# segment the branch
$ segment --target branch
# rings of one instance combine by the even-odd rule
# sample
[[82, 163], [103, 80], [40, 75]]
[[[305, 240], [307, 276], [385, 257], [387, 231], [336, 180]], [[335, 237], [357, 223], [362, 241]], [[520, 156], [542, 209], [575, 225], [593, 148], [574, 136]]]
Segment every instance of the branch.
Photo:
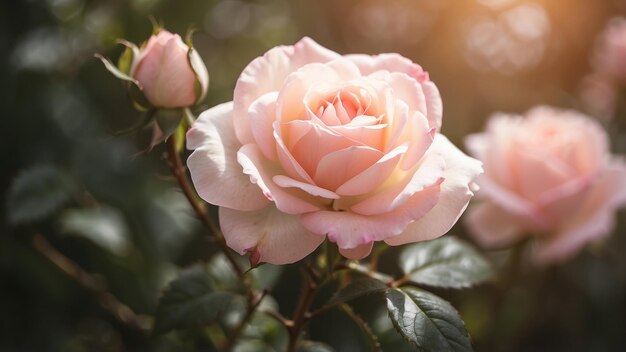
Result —
[[137, 315], [130, 307], [119, 301], [116, 297], [106, 290], [106, 287], [103, 282], [84, 270], [76, 263], [61, 253], [55, 248], [40, 234], [34, 234], [32, 241], [33, 247], [59, 269], [81, 286], [94, 294], [100, 305], [117, 319], [121, 323], [135, 330], [146, 332], [149, 328], [149, 318], [145, 316]]
[[307, 269], [304, 269], [305, 273], [304, 277], [305, 279], [303, 286], [304, 286], [304, 291], [300, 298], [292, 320], [287, 322], [287, 327], [289, 336], [287, 352], [295, 352], [298, 339], [304, 325], [308, 318], [308, 310], [319, 288], [315, 281], [315, 278], [311, 276], [311, 271]]

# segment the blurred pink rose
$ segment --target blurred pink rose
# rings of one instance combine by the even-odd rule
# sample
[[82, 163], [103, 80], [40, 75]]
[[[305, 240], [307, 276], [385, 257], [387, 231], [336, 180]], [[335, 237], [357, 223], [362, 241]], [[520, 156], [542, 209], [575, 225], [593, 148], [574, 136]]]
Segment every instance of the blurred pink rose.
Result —
[[599, 38], [595, 52], [592, 59], [595, 71], [606, 76], [611, 79], [622, 84], [626, 84], [626, 19], [622, 18], [614, 18], [609, 23]]
[[234, 94], [234, 101], [217, 106], [203, 113], [188, 133], [188, 148], [195, 150], [187, 161], [194, 184], [203, 199], [220, 207], [220, 222], [228, 245], [241, 254], [250, 253], [251, 263], [265, 262], [280, 264], [298, 261], [316, 249], [326, 236], [337, 244], [344, 257], [363, 258], [369, 254], [374, 241], [384, 241], [391, 245], [433, 239], [446, 233], [465, 209], [472, 195], [469, 184], [482, 170], [479, 162], [466, 156], [438, 132], [441, 125], [442, 105], [438, 90], [420, 66], [397, 54], [343, 56], [322, 47], [308, 37], [293, 46], [276, 47], [251, 62], [239, 77]]
[[486, 172], [476, 180], [481, 190], [478, 194], [488, 200], [470, 209], [466, 219], [469, 229], [477, 241], [486, 247], [497, 247], [511, 244], [527, 234], [534, 234], [535, 244], [534, 249], [535, 259], [541, 263], [561, 261], [573, 256], [588, 242], [609, 234], [613, 230], [615, 209], [626, 202], [626, 166], [622, 160], [611, 156], [606, 133], [595, 121], [577, 112], [546, 107], [538, 107], [529, 111], [525, 117], [518, 116], [496, 115], [488, 123], [486, 132], [468, 136], [465, 142], [472, 155], [482, 160]]
[[165, 30], [161, 30], [158, 34], [151, 36], [147, 43], [141, 48], [139, 54], [134, 58], [129, 75], [138, 81], [146, 98], [153, 106], [161, 108], [176, 108], [192, 106], [204, 97], [208, 86], [208, 74], [205, 66], [195, 50], [188, 56], [190, 48], [185, 43], [178, 34], [173, 34]]

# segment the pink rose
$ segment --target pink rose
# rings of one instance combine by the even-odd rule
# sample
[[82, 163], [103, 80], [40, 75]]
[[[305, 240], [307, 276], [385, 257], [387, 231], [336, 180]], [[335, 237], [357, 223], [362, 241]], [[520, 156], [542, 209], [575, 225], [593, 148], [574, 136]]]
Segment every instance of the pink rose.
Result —
[[472, 155], [484, 161], [485, 173], [476, 180], [481, 189], [479, 194], [488, 200], [471, 208], [466, 219], [469, 228], [477, 241], [487, 248], [511, 244], [530, 233], [535, 239], [534, 254], [537, 262], [544, 263], [566, 260], [580, 250], [586, 243], [609, 234], [614, 229], [614, 209], [626, 202], [626, 167], [623, 161], [610, 155], [606, 133], [597, 122], [577, 112], [537, 106], [524, 116], [495, 115], [488, 123], [486, 132], [468, 136], [465, 142]]
[[604, 32], [600, 35], [594, 55], [592, 59], [595, 71], [608, 77], [619, 83], [626, 84], [626, 19], [622, 18], [614, 18], [609, 23]]
[[196, 51], [191, 49], [181, 38], [178, 34], [173, 34], [165, 30], [160, 30], [159, 34], [151, 36], [147, 43], [139, 50], [139, 54], [133, 59], [129, 74], [138, 81], [146, 98], [153, 106], [161, 108], [178, 108], [192, 106], [204, 98], [208, 85], [208, 74], [206, 68]]
[[369, 254], [374, 241], [384, 241], [391, 245], [433, 239], [446, 233], [464, 210], [473, 194], [469, 186], [482, 169], [479, 162], [466, 156], [440, 134], [442, 104], [438, 90], [420, 66], [397, 54], [343, 56], [322, 47], [308, 37], [293, 46], [276, 47], [251, 62], [239, 77], [234, 94], [234, 101], [217, 106], [203, 113], [188, 133], [188, 148], [195, 150], [187, 160], [194, 184], [203, 199], [220, 207], [220, 223], [228, 245], [241, 254], [250, 253], [251, 263], [265, 262], [280, 264], [298, 261], [316, 249], [327, 237], [337, 244], [342, 254], [349, 258], [363, 258]]

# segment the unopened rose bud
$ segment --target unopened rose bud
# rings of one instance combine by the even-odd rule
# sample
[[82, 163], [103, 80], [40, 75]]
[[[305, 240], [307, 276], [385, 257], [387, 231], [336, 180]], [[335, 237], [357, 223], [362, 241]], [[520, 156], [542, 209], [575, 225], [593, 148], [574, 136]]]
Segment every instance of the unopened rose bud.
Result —
[[161, 108], [176, 108], [193, 106], [205, 96], [208, 84], [208, 73], [198, 54], [185, 43], [178, 34], [174, 34], [162, 29], [158, 34], [152, 36], [148, 41], [139, 51], [139, 55], [133, 59], [129, 75], [138, 81], [146, 98], [153, 106]]
[[124, 40], [118, 41], [127, 47], [126, 51], [120, 57], [117, 66], [103, 56], [96, 54], [112, 74], [118, 78], [131, 83], [129, 86], [132, 99], [137, 107], [141, 110], [162, 109], [178, 109], [190, 107], [199, 103], [205, 97], [208, 87], [209, 78], [207, 70], [198, 53], [177, 34], [172, 33], [157, 27], [154, 34], [141, 47]]

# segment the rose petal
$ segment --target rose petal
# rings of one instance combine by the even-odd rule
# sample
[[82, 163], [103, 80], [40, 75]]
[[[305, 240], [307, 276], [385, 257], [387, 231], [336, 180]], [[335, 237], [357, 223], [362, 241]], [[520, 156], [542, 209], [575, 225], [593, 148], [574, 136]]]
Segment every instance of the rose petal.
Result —
[[414, 63], [407, 58], [395, 53], [386, 53], [384, 54], [376, 55], [354, 54], [344, 56], [345, 58], [350, 60], [356, 64], [360, 70], [362, 75], [366, 76], [378, 71], [400, 72], [405, 73], [421, 82], [428, 78], [427, 74], [423, 70], [420, 66]]
[[448, 232], [464, 211], [473, 195], [473, 181], [482, 171], [481, 163], [477, 160], [467, 156], [452, 144], [445, 136], [438, 134], [428, 152], [439, 153], [445, 160], [446, 168], [443, 176], [445, 180], [441, 185], [441, 190], [438, 202], [425, 216], [410, 224], [401, 235], [387, 239], [385, 242], [391, 245], [396, 245], [437, 238]]
[[[286, 78], [278, 96], [277, 111], [278, 120], [283, 123], [307, 116], [305, 104], [303, 104], [311, 87], [318, 85], [325, 87], [331, 87], [352, 80], [359, 78], [359, 73], [358, 69], [352, 62], [342, 59], [337, 59], [324, 64], [318, 63], [311, 63], [301, 67]], [[328, 91], [337, 91], [338, 87]]]
[[250, 105], [258, 98], [267, 92], [279, 91], [288, 75], [306, 64], [317, 62], [326, 62], [339, 57], [339, 55], [321, 46], [307, 36], [293, 46], [279, 46], [268, 51], [264, 56], [256, 58], [244, 69], [237, 82], [234, 94], [234, 121], [237, 137], [243, 145], [253, 141], [252, 133], [248, 123], [247, 112]]
[[539, 152], [531, 153], [531, 151], [522, 150], [518, 150], [516, 159], [515, 159], [517, 182], [520, 194], [530, 201], [537, 202], [545, 192], [549, 192], [575, 177], [570, 167], [554, 157]]
[[443, 108], [440, 94], [435, 84], [429, 80], [428, 74], [421, 67], [410, 60], [397, 54], [383, 54], [374, 56], [359, 54], [353, 55], [345, 55], [346, 58], [356, 63], [364, 76], [369, 75], [377, 71], [399, 72], [404, 73], [418, 81], [422, 86], [426, 100], [427, 113], [425, 114], [429, 121], [430, 128], [434, 127], [439, 131], [441, 127]]
[[266, 206], [270, 203], [257, 186], [251, 183], [249, 177], [244, 174], [236, 159], [237, 150], [241, 147], [235, 136], [232, 120], [232, 103], [225, 103], [210, 109], [201, 114], [187, 134], [187, 148], [194, 151], [188, 158], [187, 163], [193, 183], [200, 197], [209, 203], [225, 207], [241, 210], [257, 210]]
[[484, 198], [488, 198], [508, 212], [524, 218], [524, 222], [529, 229], [542, 230], [550, 227], [550, 221], [542, 211], [534, 204], [494, 182], [485, 174], [480, 176], [475, 180], [480, 188], [479, 195]]
[[[314, 183], [312, 178], [295, 159], [285, 144], [282, 138], [278, 122], [274, 122], [274, 137], [276, 141], [277, 154], [282, 167], [288, 175], [295, 179], [312, 184]], [[311, 127], [312, 128], [310, 124], [309, 126], [306, 126], [306, 132], [302, 131], [307, 134]]]
[[219, 209], [220, 224], [228, 246], [241, 254], [250, 253], [253, 265], [263, 262], [279, 265], [292, 263], [300, 260], [310, 254], [324, 241], [324, 236], [313, 235], [305, 229], [300, 223], [297, 216], [285, 214], [271, 206], [258, 211], [245, 212], [224, 208]]
[[293, 156], [307, 173], [309, 175], [315, 175], [317, 166], [322, 158], [330, 153], [356, 145], [353, 141], [322, 126], [311, 122], [307, 121], [293, 121], [304, 124], [311, 124], [312, 128], [297, 142], [291, 150]]
[[483, 202], [483, 203], [472, 207], [468, 210], [468, 214], [465, 217], [465, 223], [474, 239], [484, 248], [488, 249], [501, 248], [513, 244], [523, 236], [523, 231], [517, 223], [517, 219], [512, 215], [501, 208], [490, 202]]
[[422, 86], [420, 82], [404, 73], [383, 71], [379, 71], [369, 75], [370, 78], [388, 83], [392, 89], [394, 98], [407, 104], [410, 112], [418, 111], [421, 112], [425, 117], [428, 113], [427, 109], [426, 100]]
[[412, 195], [406, 202], [392, 211], [382, 214], [365, 216], [350, 212], [332, 211], [319, 211], [301, 215], [301, 222], [310, 231], [319, 235], [327, 235], [330, 241], [335, 242], [341, 249], [352, 249], [367, 243], [381, 240], [398, 235], [403, 232], [407, 225], [423, 216], [437, 204], [439, 193], [439, 183]]
[[297, 188], [302, 190], [313, 196], [326, 198], [329, 199], [340, 199], [339, 195], [327, 189], [322, 188], [311, 184], [298, 181], [286, 176], [282, 175], [277, 175], [272, 178], [273, 180], [278, 186], [286, 188]]
[[272, 167], [267, 160], [265, 160], [259, 147], [254, 144], [248, 144], [241, 147], [237, 154], [237, 160], [243, 168], [243, 173], [250, 176], [251, 182], [257, 184], [268, 199], [273, 200], [277, 208], [281, 211], [290, 214], [299, 214], [319, 210], [319, 200], [301, 191], [291, 190], [285, 189], [275, 184], [270, 171]]
[[576, 253], [589, 241], [602, 238], [609, 234], [615, 226], [615, 219], [614, 212], [615, 208], [626, 204], [626, 165], [620, 160], [614, 160], [608, 167], [606, 171], [590, 191], [587, 198], [576, 215], [571, 217], [571, 221], [566, 223], [555, 235], [547, 237], [537, 243], [535, 254], [535, 259], [541, 264], [546, 264], [563, 261]]
[[336, 193], [345, 196], [355, 196], [370, 193], [380, 186], [388, 179], [399, 163], [403, 155], [409, 148], [405, 145], [401, 145], [385, 155], [374, 164], [362, 172], [347, 181], [339, 187], [337, 188]]
[[249, 110], [249, 122], [254, 140], [261, 150], [266, 158], [272, 160], [276, 160], [276, 141], [274, 137], [274, 129], [273, 125], [276, 119], [276, 101], [278, 94], [277, 92], [272, 92], [263, 95], [253, 102]]
[[343, 249], [339, 248], [339, 252], [346, 258], [356, 260], [360, 260], [366, 257], [370, 254], [373, 247], [373, 242], [369, 242], [352, 249]]
[[[429, 153], [415, 171], [411, 170], [414, 174], [406, 177], [406, 181], [399, 179], [392, 182], [390, 186], [354, 205], [350, 209], [355, 212], [364, 215], [372, 215], [384, 213], [391, 211], [400, 206], [410, 198], [415, 193], [440, 182], [443, 178], [446, 165], [444, 158], [437, 153]], [[397, 175], [401, 171], [396, 171]]]
[[371, 166], [383, 157], [383, 153], [373, 148], [365, 146], [353, 146], [339, 150], [329, 153], [322, 157], [317, 166], [314, 181], [320, 186], [331, 190], [335, 190], [344, 183], [362, 172]]
[[427, 108], [427, 117], [430, 123], [430, 126], [436, 128], [438, 132], [441, 128], [443, 112], [443, 105], [440, 93], [438, 89], [435, 84], [431, 81], [426, 81], [422, 83], [422, 87], [425, 95]]

